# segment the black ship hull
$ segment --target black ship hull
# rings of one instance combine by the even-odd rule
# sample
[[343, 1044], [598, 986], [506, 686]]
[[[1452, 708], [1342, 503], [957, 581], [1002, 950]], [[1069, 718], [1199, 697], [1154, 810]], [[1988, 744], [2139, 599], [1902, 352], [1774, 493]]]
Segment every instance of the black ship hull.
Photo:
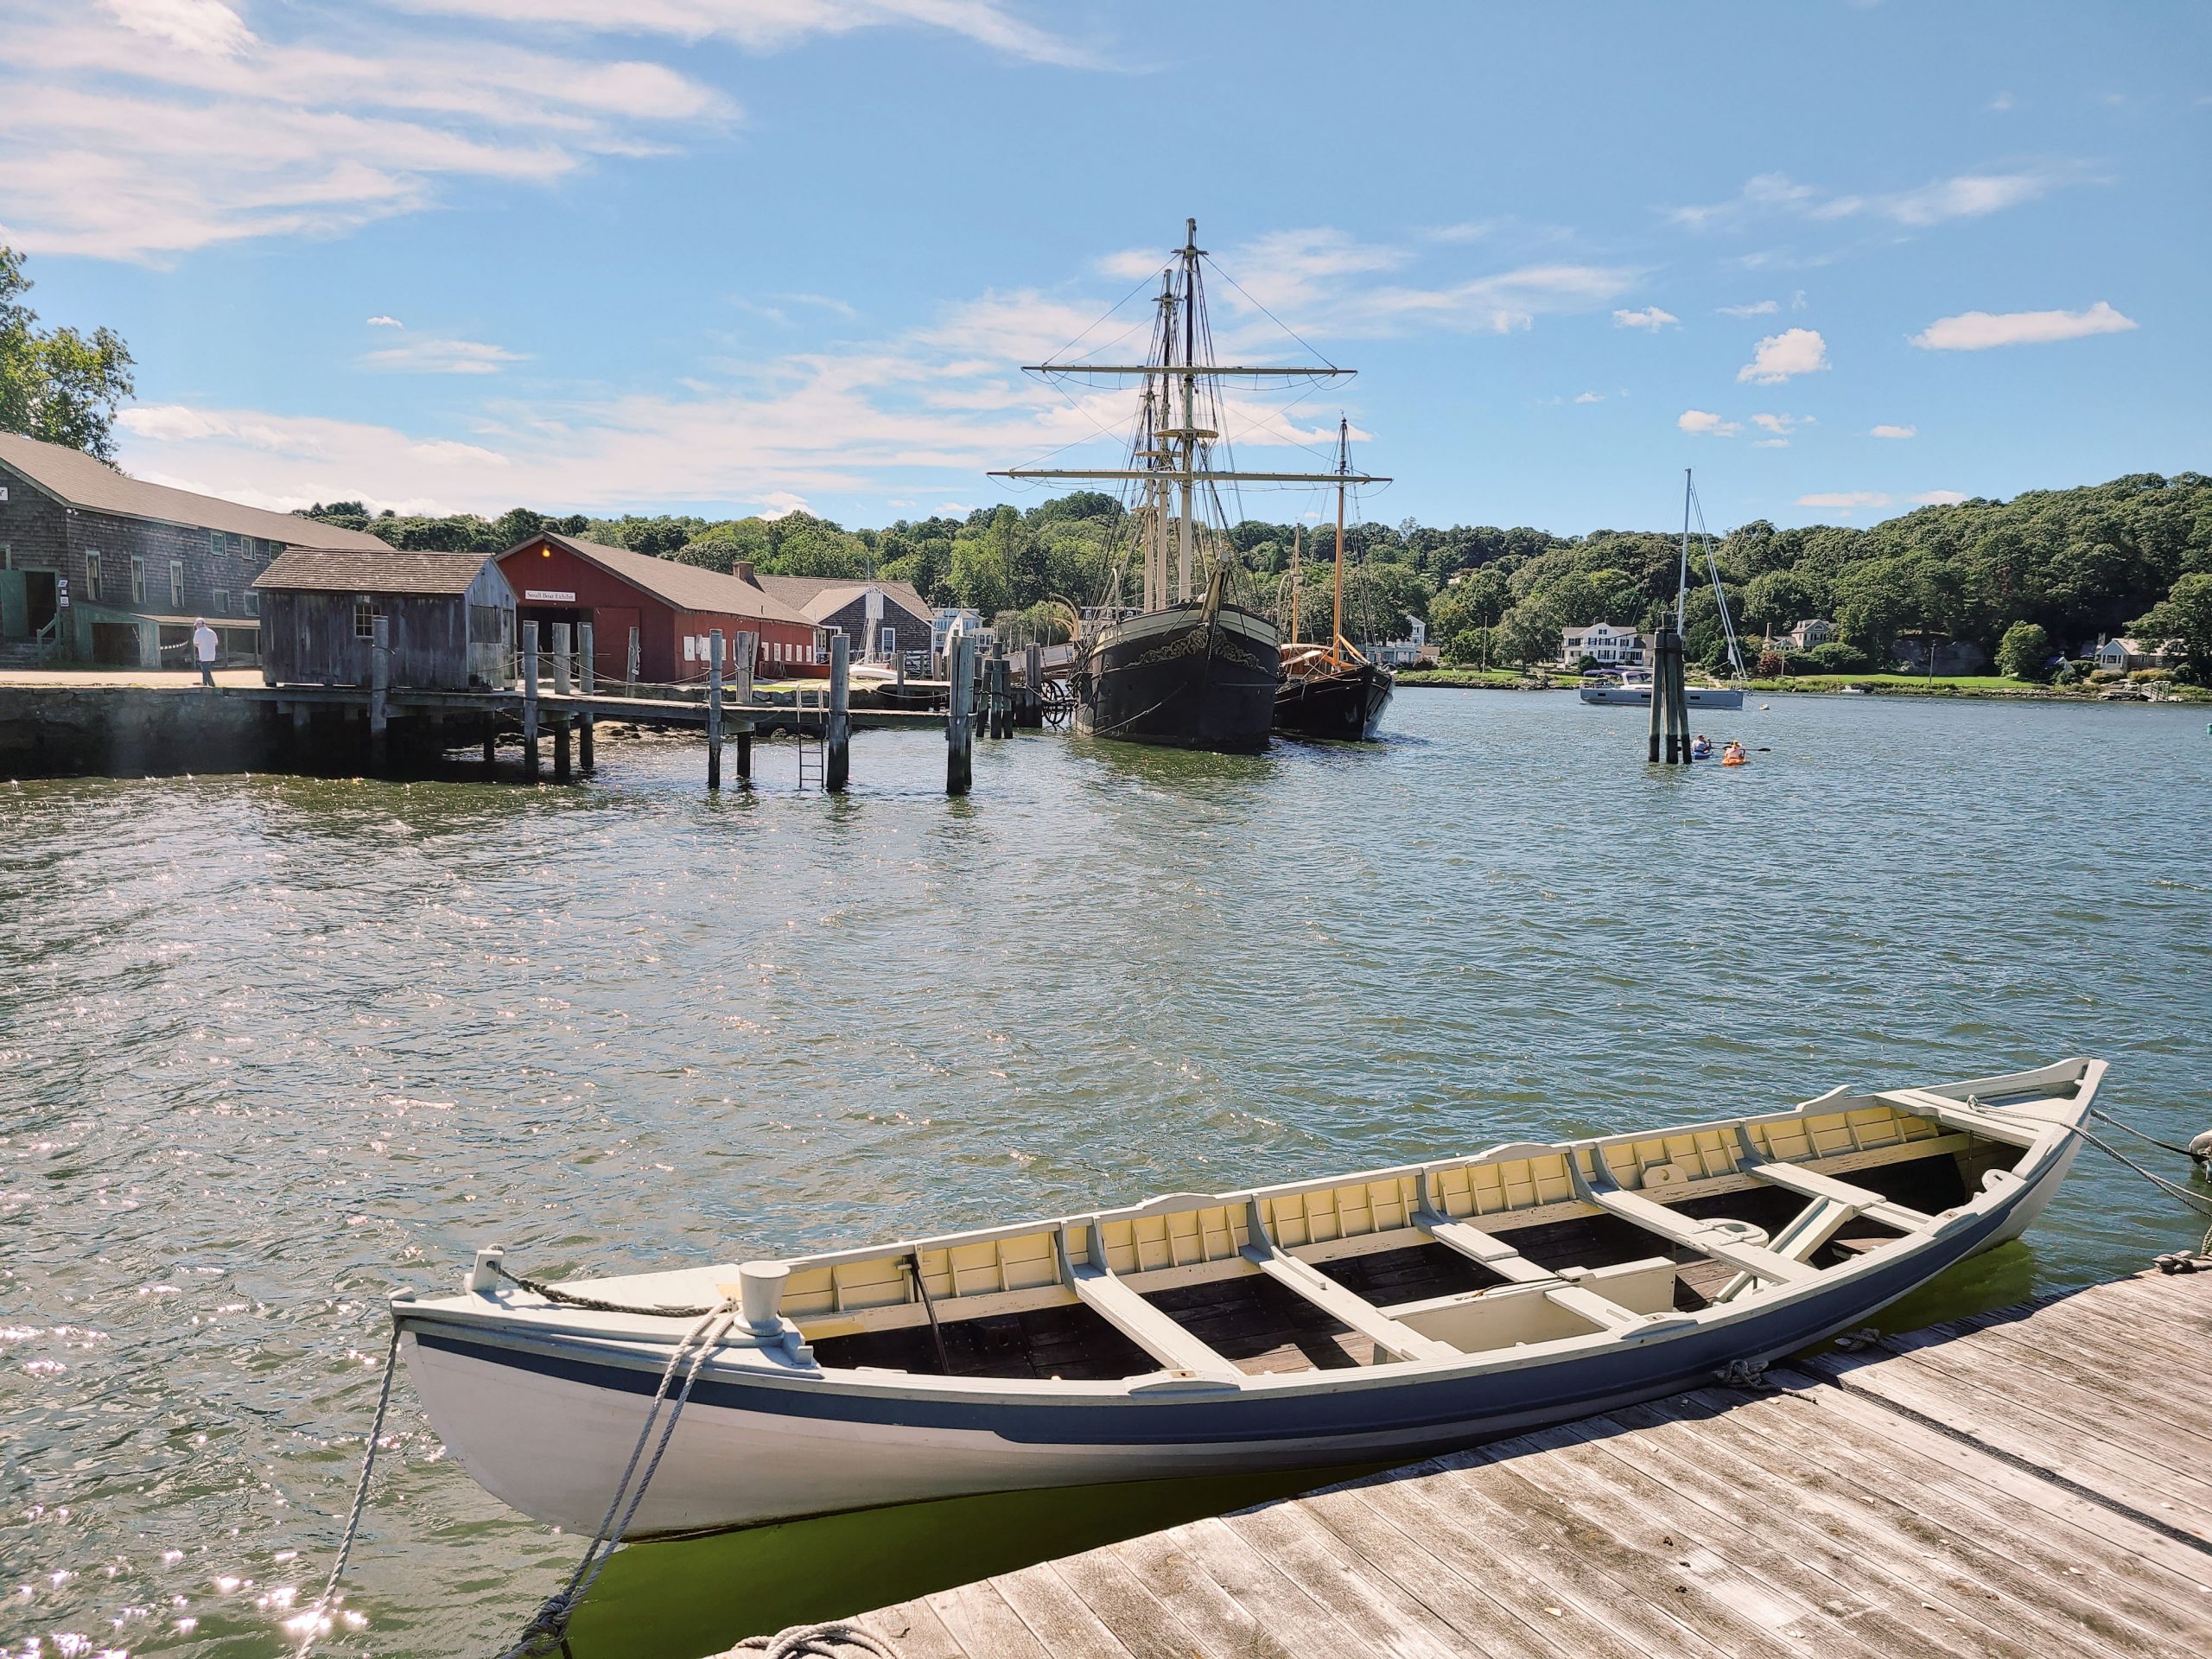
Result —
[[1303, 737], [1352, 741], [1371, 740], [1393, 693], [1395, 680], [1389, 671], [1370, 662], [1287, 677], [1275, 695], [1273, 720], [1275, 731]]
[[1236, 753], [1259, 752], [1268, 741], [1281, 672], [1277, 630], [1268, 620], [1237, 607], [1223, 605], [1211, 611], [1194, 601], [1109, 623], [1084, 645], [1076, 664], [1077, 729], [1092, 735], [1154, 745]]

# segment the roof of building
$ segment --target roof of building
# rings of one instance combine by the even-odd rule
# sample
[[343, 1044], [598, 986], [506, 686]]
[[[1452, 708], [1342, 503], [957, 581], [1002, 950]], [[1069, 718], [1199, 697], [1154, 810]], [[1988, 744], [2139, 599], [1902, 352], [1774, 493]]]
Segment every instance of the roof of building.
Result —
[[818, 623], [858, 600], [872, 587], [881, 589], [888, 602], [924, 620], [931, 615], [931, 608], [911, 582], [892, 581], [759, 575], [753, 579], [765, 593]]
[[704, 568], [550, 532], [541, 533], [498, 556], [503, 563], [541, 541], [551, 543], [651, 594], [677, 610], [725, 614], [811, 626], [812, 620], [765, 590], [739, 578]]
[[393, 549], [378, 541], [374, 550], [294, 548], [278, 556], [252, 584], [257, 589], [455, 596], [466, 593], [483, 570], [490, 556], [479, 552]]
[[289, 545], [372, 550], [386, 545], [367, 533], [333, 526], [295, 514], [264, 510], [136, 479], [81, 451], [14, 434], [0, 433], [0, 460], [48, 494], [74, 508], [255, 537]]

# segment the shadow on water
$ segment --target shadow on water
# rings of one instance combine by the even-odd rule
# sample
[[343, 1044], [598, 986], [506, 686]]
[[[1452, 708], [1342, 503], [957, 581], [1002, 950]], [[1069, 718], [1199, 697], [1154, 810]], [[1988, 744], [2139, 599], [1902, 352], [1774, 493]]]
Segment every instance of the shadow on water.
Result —
[[971, 1497], [898, 1506], [631, 1546], [617, 1552], [569, 1629], [575, 1659], [698, 1659], [752, 1635], [866, 1611], [1047, 1560], [1370, 1473], [1382, 1465], [1229, 1478], [1210, 1478]]
[[[617, 1552], [570, 1629], [575, 1659], [700, 1659], [750, 1636], [866, 1611], [1147, 1533], [1379, 1471], [1390, 1465], [1363, 1465], [991, 1495], [909, 1504], [635, 1545]], [[1885, 1333], [1904, 1332], [2018, 1304], [2037, 1290], [2036, 1252], [2018, 1242], [1959, 1266], [1885, 1309], [1873, 1322]]]

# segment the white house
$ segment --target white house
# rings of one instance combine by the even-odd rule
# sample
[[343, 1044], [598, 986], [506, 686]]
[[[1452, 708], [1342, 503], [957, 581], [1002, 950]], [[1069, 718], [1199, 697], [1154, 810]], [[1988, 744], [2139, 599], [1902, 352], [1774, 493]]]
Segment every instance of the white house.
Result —
[[1838, 634], [1837, 625], [1828, 620], [1816, 618], [1800, 620], [1793, 627], [1777, 638], [1775, 643], [1786, 652], [1804, 652], [1834, 640]]
[[2121, 672], [2172, 667], [2184, 654], [2181, 639], [2154, 641], [2124, 637], [2101, 640], [2094, 655], [2099, 667]]
[[1650, 642], [1637, 630], [1600, 621], [1583, 627], [1564, 628], [1560, 664], [1569, 669], [1577, 667], [1584, 657], [1592, 658], [1603, 668], [1647, 665]]
[[1362, 648], [1370, 660], [1384, 667], [1395, 668], [1413, 667], [1419, 664], [1427, 652], [1426, 622], [1420, 618], [1402, 618], [1409, 625], [1407, 638], [1385, 643], [1370, 644]]

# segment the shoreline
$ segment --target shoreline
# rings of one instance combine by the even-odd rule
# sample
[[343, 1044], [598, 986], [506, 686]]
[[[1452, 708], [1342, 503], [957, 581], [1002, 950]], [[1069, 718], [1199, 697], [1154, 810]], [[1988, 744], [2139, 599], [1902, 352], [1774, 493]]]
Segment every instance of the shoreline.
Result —
[[[1906, 676], [1840, 675], [1746, 681], [1743, 689], [1750, 694], [1848, 695], [1986, 700], [2135, 704], [2136, 699], [2105, 698], [2102, 687], [2077, 690], [2022, 683], [1994, 684]], [[1579, 689], [1580, 680], [1535, 679], [1502, 671], [1437, 670], [1400, 673], [1395, 683], [1400, 689], [1484, 690], [1566, 692]], [[2212, 704], [2212, 689], [2169, 685], [2164, 697], [2143, 699], [2140, 707], [2159, 703]]]

